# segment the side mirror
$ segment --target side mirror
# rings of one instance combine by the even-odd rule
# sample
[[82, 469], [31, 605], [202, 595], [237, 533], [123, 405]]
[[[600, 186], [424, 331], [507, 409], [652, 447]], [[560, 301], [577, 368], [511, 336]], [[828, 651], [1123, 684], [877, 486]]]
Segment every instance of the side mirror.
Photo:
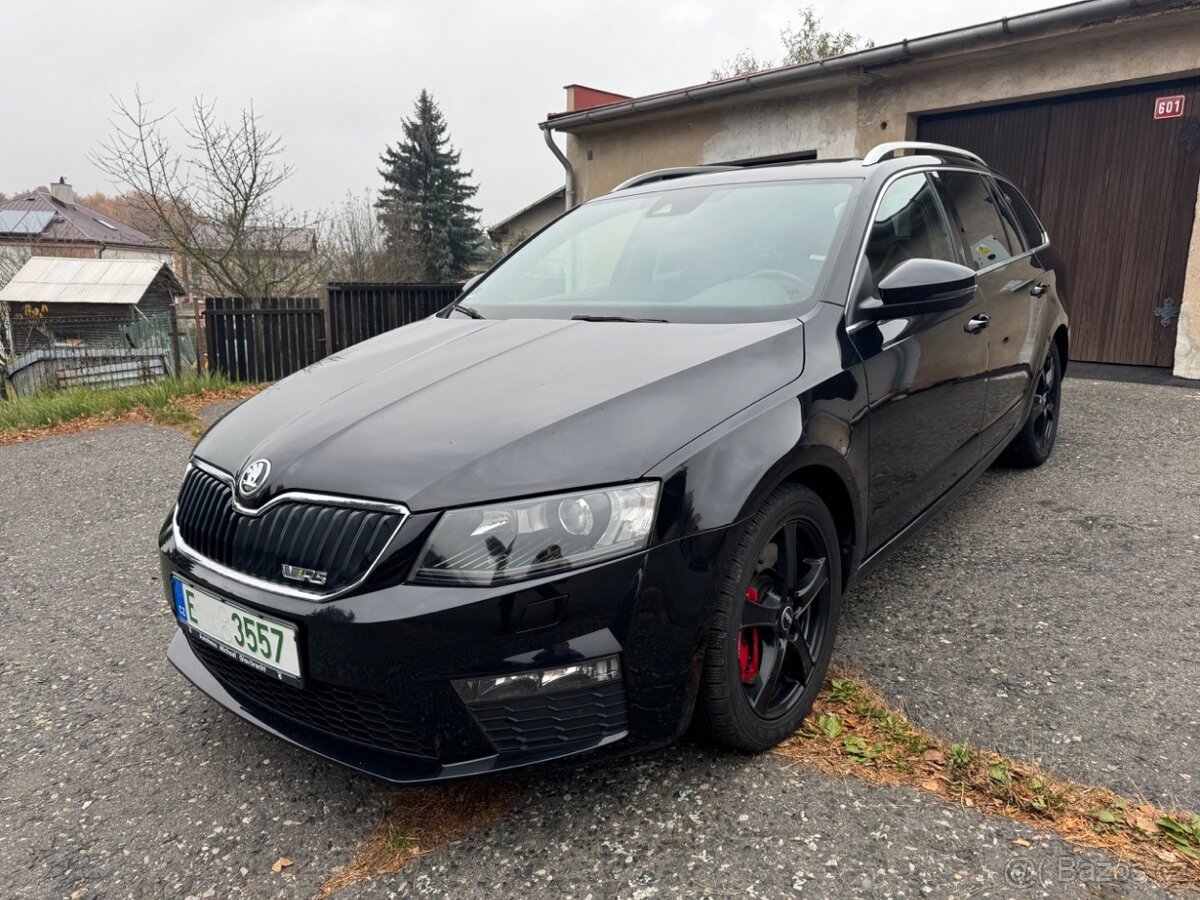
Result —
[[479, 273], [467, 280], [463, 285], [460, 293], [465, 293], [471, 289], [482, 277], [484, 273]]
[[871, 299], [859, 305], [858, 310], [863, 318], [876, 321], [916, 316], [961, 308], [973, 299], [976, 288], [976, 278], [974, 270], [959, 264], [942, 260], [918, 258], [903, 261], [878, 283], [879, 300]]

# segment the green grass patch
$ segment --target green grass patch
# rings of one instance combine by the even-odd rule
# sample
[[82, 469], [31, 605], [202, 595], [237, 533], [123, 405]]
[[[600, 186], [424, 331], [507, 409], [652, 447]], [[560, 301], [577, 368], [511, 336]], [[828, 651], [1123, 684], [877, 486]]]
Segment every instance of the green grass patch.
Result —
[[146, 384], [108, 389], [81, 387], [8, 400], [0, 400], [0, 435], [59, 425], [76, 420], [99, 416], [120, 416], [140, 409], [145, 411], [153, 420], [162, 424], [183, 424], [190, 420], [190, 414], [179, 406], [180, 401], [199, 394], [238, 389], [236, 384], [218, 375], [197, 378], [171, 379]]

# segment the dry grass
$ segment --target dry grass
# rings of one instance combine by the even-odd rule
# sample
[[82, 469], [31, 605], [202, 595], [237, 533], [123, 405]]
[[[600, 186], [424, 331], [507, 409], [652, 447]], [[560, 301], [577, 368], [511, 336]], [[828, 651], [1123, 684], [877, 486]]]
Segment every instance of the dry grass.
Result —
[[0, 401], [0, 447], [51, 436], [79, 433], [118, 424], [145, 423], [179, 428], [196, 440], [207, 427], [197, 414], [204, 406], [221, 401], [247, 398], [259, 392], [263, 386], [232, 384], [222, 380], [210, 382], [206, 380], [176, 389], [166, 383], [158, 383], [159, 387], [141, 386], [137, 389], [90, 390], [86, 392], [74, 392], [65, 397], [52, 394], [24, 400]]
[[857, 777], [867, 782], [918, 788], [985, 813], [1053, 830], [1078, 847], [1107, 851], [1167, 887], [1200, 889], [1200, 817], [1181, 810], [1165, 811], [1100, 788], [1085, 786], [1056, 777], [1038, 767], [941, 739], [919, 729], [874, 690], [848, 672], [833, 672], [803, 728], [775, 752], [830, 775]]
[[373, 832], [360, 846], [348, 864], [334, 873], [323, 885], [319, 897], [326, 898], [355, 882], [398, 871], [403, 866], [445, 844], [463, 837], [474, 828], [494, 822], [507, 813], [520, 789], [519, 781], [510, 779], [490, 779], [463, 784], [406, 789], [397, 793], [393, 806]]

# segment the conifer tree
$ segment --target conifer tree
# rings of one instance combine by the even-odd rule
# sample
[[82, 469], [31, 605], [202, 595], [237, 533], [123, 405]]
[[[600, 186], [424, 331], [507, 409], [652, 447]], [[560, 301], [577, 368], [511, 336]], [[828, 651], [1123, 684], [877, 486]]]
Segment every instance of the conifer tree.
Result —
[[422, 90], [416, 102], [413, 116], [403, 122], [404, 137], [394, 146], [387, 147], [381, 157], [382, 167], [379, 171], [385, 182], [377, 203], [389, 247], [393, 252], [417, 256], [418, 267], [429, 282], [444, 282], [462, 278], [479, 255], [483, 236], [478, 217], [480, 211], [469, 203], [479, 189], [470, 180], [472, 172], [460, 169], [460, 153], [451, 145], [444, 116], [429, 91]]

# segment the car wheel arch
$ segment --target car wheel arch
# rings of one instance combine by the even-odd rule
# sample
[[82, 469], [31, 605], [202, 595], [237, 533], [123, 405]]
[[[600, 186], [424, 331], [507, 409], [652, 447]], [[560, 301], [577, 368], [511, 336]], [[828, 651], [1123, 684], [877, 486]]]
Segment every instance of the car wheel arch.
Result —
[[835, 520], [843, 550], [843, 576], [848, 579], [861, 560], [860, 553], [865, 546], [865, 482], [854, 473], [864, 465], [857, 443], [845, 451], [825, 443], [814, 442], [805, 424], [800, 400], [793, 398], [757, 414], [698, 448], [690, 447], [646, 475], [663, 479], [657, 540], [664, 541], [685, 537], [703, 530], [737, 525], [757, 513], [775, 489], [787, 482], [807, 485], [828, 505]]
[[851, 490], [841, 476], [831, 468], [819, 464], [806, 466], [791, 473], [783, 482], [802, 485], [814, 491], [830, 511], [837, 529], [843, 572], [847, 575], [852, 572], [856, 562], [856, 549], [862, 546], [858, 529], [859, 518]]
[[842, 560], [843, 584], [847, 581], [861, 560], [860, 551], [865, 545], [865, 518], [862, 513], [862, 503], [845, 459], [829, 448], [809, 447], [804, 449], [799, 457], [788, 460], [786, 465], [767, 474], [747, 497], [739, 516], [740, 521], [756, 512], [775, 489], [786, 483], [803, 485], [818, 495], [829, 510], [837, 528]]
[[1069, 335], [1066, 324], [1060, 324], [1054, 333], [1052, 340], [1058, 346], [1061, 370], [1065, 374], [1068, 364]]

